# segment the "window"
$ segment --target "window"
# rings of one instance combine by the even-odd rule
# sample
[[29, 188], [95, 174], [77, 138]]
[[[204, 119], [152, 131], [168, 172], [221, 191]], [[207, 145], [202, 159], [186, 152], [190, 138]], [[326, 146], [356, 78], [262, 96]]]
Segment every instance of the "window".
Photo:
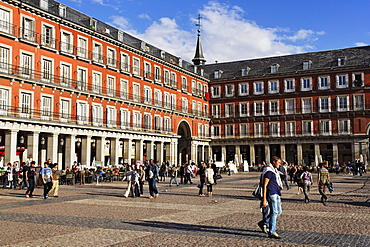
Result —
[[153, 129], [152, 128], [152, 117], [150, 113], [144, 113], [144, 129], [149, 130]]
[[42, 27], [42, 44], [46, 46], [53, 47], [54, 49], [55, 43], [54, 34], [54, 30], [53, 27], [45, 24], [43, 24]]
[[193, 100], [192, 103], [192, 114], [197, 115], [196, 110], [196, 101]]
[[277, 73], [280, 65], [278, 64], [273, 64], [275, 65], [271, 65], [271, 73]]
[[312, 61], [310, 60], [306, 61], [304, 61], [303, 64], [303, 70], [307, 70], [311, 69], [312, 63]]
[[0, 71], [5, 73], [9, 73], [8, 68], [9, 70], [10, 48], [0, 46]]
[[34, 41], [35, 37], [34, 36], [34, 20], [28, 17], [23, 17], [22, 22], [22, 38], [26, 40], [33, 41]]
[[60, 42], [61, 50], [62, 52], [71, 53], [73, 53], [72, 38], [72, 37], [71, 33], [64, 31], [62, 31], [61, 34], [61, 44]]
[[164, 117], [164, 131], [169, 132], [173, 131], [172, 130], [171, 123], [171, 118], [167, 117]]
[[212, 88], [211, 86], [212, 98], [219, 98], [220, 96], [220, 86], [213, 86]]
[[342, 58], [338, 58], [338, 66], [346, 66], [346, 58], [344, 57], [340, 57]]
[[130, 72], [129, 65], [129, 56], [127, 54], [123, 53], [121, 53], [121, 70], [124, 72]]
[[239, 111], [240, 117], [245, 117], [249, 116], [249, 103], [247, 102], [241, 102], [239, 103], [239, 107], [240, 113]]
[[144, 86], [144, 103], [147, 104], [151, 105], [152, 103], [152, 89], [150, 87]]
[[141, 121], [141, 117], [142, 117], [140, 112], [136, 111], [134, 111], [133, 114], [133, 127], [136, 128], [141, 128], [142, 124]]
[[348, 119], [339, 119], [338, 122], [338, 134], [350, 134], [350, 120]]
[[160, 83], [161, 81], [161, 72], [160, 67], [156, 66], [155, 67], [154, 74], [154, 78], [156, 82]]
[[203, 126], [200, 122], [198, 125], [198, 137], [202, 137], [203, 135]]
[[11, 33], [11, 24], [10, 20], [11, 12], [7, 10], [3, 9], [0, 8], [0, 32]]
[[51, 59], [43, 58], [42, 61], [42, 80], [49, 81], [52, 79], [53, 69], [53, 61]]
[[340, 75], [336, 75], [336, 80], [337, 88], [347, 88], [348, 86], [348, 76], [347, 74], [344, 74]]
[[116, 118], [117, 114], [116, 113], [116, 108], [115, 108], [111, 106], [107, 106], [106, 111], [106, 117], [107, 125], [108, 127], [112, 127], [116, 126], [116, 120], [117, 122]]
[[354, 110], [364, 110], [364, 96], [363, 94], [360, 94], [352, 96], [354, 97]]
[[59, 4], [59, 16], [63, 18], [67, 17], [66, 16], [66, 12], [68, 12], [66, 10], [66, 6]]
[[187, 80], [186, 77], [182, 77], [182, 90], [187, 92], [187, 86], [188, 88], [187, 84]]
[[93, 61], [98, 63], [102, 63], [103, 61], [102, 49], [102, 45], [99, 43], [94, 42], [93, 45]]
[[79, 37], [78, 40], [78, 56], [82, 58], [88, 58], [88, 43], [87, 39], [83, 37]]
[[226, 137], [234, 137], [234, 125], [232, 124], [227, 124], [225, 125], [226, 131]]
[[154, 122], [155, 126], [155, 130], [160, 131], [162, 131], [162, 117], [158, 115], [155, 115]]
[[33, 58], [31, 54], [22, 53], [21, 56], [21, 65], [20, 63], [21, 71], [21, 75], [25, 77], [31, 77], [32, 73], [33, 65]]
[[87, 69], [85, 68], [80, 68], [80, 66], [77, 70], [77, 89], [81, 90], [85, 90], [86, 89], [87, 81]]
[[115, 89], [116, 85], [115, 84], [116, 78], [112, 76], [107, 76], [107, 86], [106, 84], [107, 90], [107, 94], [110, 96], [115, 96]]
[[23, 117], [29, 117], [29, 114], [31, 114], [32, 103], [31, 99], [32, 97], [31, 93], [22, 92], [20, 96], [21, 100], [21, 113]]
[[291, 92], [295, 92], [295, 80], [293, 79], [285, 79], [285, 90], [284, 90], [286, 93]]
[[313, 128], [312, 121], [302, 121], [302, 134], [305, 135], [312, 135], [313, 133]]
[[131, 127], [130, 126], [130, 113], [128, 109], [121, 109], [121, 128]]
[[202, 103], [200, 102], [198, 102], [198, 104], [197, 108], [198, 106], [197, 110], [198, 116], [201, 116], [202, 114], [201, 115], [202, 111]]
[[196, 90], [197, 92], [196, 87], [196, 81], [192, 80], [192, 94], [196, 94]]
[[203, 88], [201, 83], [199, 82], [198, 81], [198, 85], [197, 92], [198, 90], [197, 94], [200, 96], [204, 95], [203, 94], [202, 90]]
[[97, 72], [93, 72], [92, 85], [92, 91], [95, 93], [100, 93], [101, 91], [102, 80], [102, 76], [101, 73]]
[[107, 48], [107, 65], [110, 66], [114, 67], [118, 66], [116, 64], [116, 50], [111, 48]]
[[213, 138], [220, 138], [221, 136], [221, 129], [220, 131], [221, 126], [217, 125], [213, 125], [215, 126], [212, 126], [211, 130], [211, 134]]
[[310, 78], [301, 78], [301, 91], [308, 91], [312, 90], [312, 82], [311, 84], [312, 79]]
[[171, 83], [172, 87], [177, 88], [176, 73], [171, 72]]
[[92, 106], [92, 122], [93, 126], [102, 126], [103, 124], [103, 109], [102, 105], [94, 103]]
[[89, 108], [89, 104], [86, 102], [82, 101], [78, 101], [77, 104], [77, 123], [80, 124], [88, 124]]
[[214, 79], [218, 79], [221, 78], [222, 72], [221, 70], [217, 70], [215, 71], [214, 72]]
[[360, 73], [353, 73], [352, 76], [352, 82], [353, 80], [352, 86], [355, 87], [362, 87], [363, 85], [364, 80], [364, 76], [362, 72]]
[[276, 100], [272, 100], [274, 101], [269, 101], [269, 114], [272, 115], [278, 115], [279, 113], [279, 102]]
[[177, 106], [176, 95], [175, 94], [171, 94], [171, 109], [173, 110], [177, 110]]
[[263, 137], [264, 133], [264, 130], [263, 123], [255, 123], [254, 126], [254, 137]]
[[152, 77], [151, 72], [151, 67], [150, 63], [144, 62], [144, 77], [146, 78], [150, 78]]
[[337, 96], [337, 111], [348, 111], [349, 109], [349, 97], [347, 96]]
[[133, 74], [139, 76], [140, 76], [140, 60], [137, 58], [133, 58]]
[[255, 109], [254, 115], [257, 116], [263, 116], [264, 114], [264, 102], [262, 101], [258, 102], [254, 102], [254, 111]]
[[242, 68], [241, 71], [241, 76], [247, 76], [249, 74], [250, 68], [248, 67], [246, 68]]
[[166, 85], [170, 85], [170, 72], [168, 70], [164, 70], [164, 84]]
[[248, 87], [248, 83], [242, 83], [240, 84], [239, 85], [239, 96], [245, 96], [249, 94]]
[[264, 90], [263, 86], [263, 82], [254, 82], [254, 94], [257, 95], [263, 94], [263, 90]]
[[7, 115], [7, 111], [9, 106], [9, 90], [7, 89], [0, 88], [0, 115]]
[[163, 107], [162, 106], [162, 92], [160, 90], [156, 89], [155, 88], [154, 95], [154, 102], [155, 106]]
[[330, 112], [330, 98], [328, 97], [320, 97], [319, 100], [319, 112]]
[[249, 124], [247, 123], [243, 123], [245, 124], [239, 124], [239, 133], [240, 137], [248, 137], [249, 135]]
[[64, 86], [70, 86], [71, 74], [71, 65], [62, 63], [60, 67], [60, 84]]
[[234, 117], [234, 103], [228, 103], [230, 104], [225, 104], [225, 117]]
[[127, 99], [128, 97], [128, 80], [122, 79], [120, 81], [120, 94], [122, 99]]
[[320, 120], [320, 134], [323, 135], [330, 135], [331, 133], [331, 120]]
[[182, 112], [184, 113], [188, 113], [188, 100], [186, 98], [182, 98]]
[[295, 136], [296, 130], [296, 123], [294, 122], [285, 122], [285, 136], [289, 136], [291, 137]]
[[70, 119], [70, 100], [68, 99], [61, 99], [60, 108], [60, 120], [64, 122], [66, 122], [70, 120], [69, 117]]
[[42, 96], [41, 99], [41, 118], [44, 120], [50, 120], [52, 116], [52, 98], [49, 96]]
[[225, 96], [228, 97], [234, 96], [234, 85], [226, 85], [225, 88]]
[[318, 89], [321, 90], [331, 89], [330, 88], [330, 77], [328, 76], [321, 76], [317, 79], [319, 80], [319, 85]]
[[220, 118], [220, 112], [221, 114], [220, 108], [222, 107], [218, 104], [214, 105], [212, 105], [212, 116], [215, 118]]
[[169, 109], [171, 109], [171, 97], [170, 93], [166, 92], [164, 94], [164, 108]]
[[268, 82], [269, 88], [269, 93], [273, 94], [274, 93], [278, 93], [279, 91], [279, 81], [275, 80], [271, 81]]
[[295, 114], [295, 100], [293, 99], [286, 99], [285, 102], [285, 114]]
[[277, 122], [270, 122], [269, 125], [269, 134], [271, 137], [275, 137], [279, 136], [279, 123]]
[[204, 117], [208, 117], [209, 116], [208, 105], [206, 104], [204, 104], [204, 108], [203, 115]]
[[312, 113], [312, 99], [310, 98], [303, 98], [302, 101], [302, 113]]

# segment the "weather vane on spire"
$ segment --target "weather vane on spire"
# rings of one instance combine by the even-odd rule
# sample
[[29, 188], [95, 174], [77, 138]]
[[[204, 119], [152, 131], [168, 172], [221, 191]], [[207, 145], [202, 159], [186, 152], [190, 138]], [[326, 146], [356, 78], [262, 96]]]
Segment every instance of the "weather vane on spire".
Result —
[[200, 32], [201, 22], [201, 18], [202, 18], [200, 14], [198, 14], [197, 20], [197, 24], [196, 25], [198, 28], [197, 32], [198, 30], [198, 35]]

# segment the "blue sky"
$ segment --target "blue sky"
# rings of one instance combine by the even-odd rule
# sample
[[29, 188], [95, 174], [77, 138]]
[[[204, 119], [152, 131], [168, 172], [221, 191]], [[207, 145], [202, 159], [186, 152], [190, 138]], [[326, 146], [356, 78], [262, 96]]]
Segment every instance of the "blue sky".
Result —
[[370, 45], [370, 0], [312, 0], [308, 1], [286, 0], [221, 0], [217, 1], [197, 0], [61, 0], [61, 2], [101, 21], [108, 23], [144, 40], [149, 43], [189, 61], [193, 58], [196, 41], [196, 17], [201, 14], [203, 50], [208, 63], [231, 61], [280, 55], [345, 48], [366, 45]]

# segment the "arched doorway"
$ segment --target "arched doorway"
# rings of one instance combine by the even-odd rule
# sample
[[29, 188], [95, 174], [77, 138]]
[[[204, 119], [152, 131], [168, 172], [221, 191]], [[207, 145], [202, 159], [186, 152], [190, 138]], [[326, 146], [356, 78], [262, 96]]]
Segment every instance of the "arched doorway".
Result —
[[187, 163], [191, 158], [191, 130], [189, 125], [186, 121], [182, 121], [179, 126], [178, 129], [178, 133], [176, 133], [182, 137], [178, 140], [178, 151], [181, 156], [180, 158], [179, 156], [179, 161], [182, 165], [182, 163]]

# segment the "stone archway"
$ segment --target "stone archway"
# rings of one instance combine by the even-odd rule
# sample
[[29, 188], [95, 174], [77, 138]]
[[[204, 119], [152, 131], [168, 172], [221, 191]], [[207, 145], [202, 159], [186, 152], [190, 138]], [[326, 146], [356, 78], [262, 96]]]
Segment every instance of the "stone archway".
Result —
[[191, 158], [191, 130], [189, 125], [186, 121], [182, 121], [179, 125], [177, 134], [180, 136], [181, 136], [178, 140], [178, 151], [181, 156], [180, 158], [179, 156], [179, 161], [182, 165], [182, 163], [187, 163]]

